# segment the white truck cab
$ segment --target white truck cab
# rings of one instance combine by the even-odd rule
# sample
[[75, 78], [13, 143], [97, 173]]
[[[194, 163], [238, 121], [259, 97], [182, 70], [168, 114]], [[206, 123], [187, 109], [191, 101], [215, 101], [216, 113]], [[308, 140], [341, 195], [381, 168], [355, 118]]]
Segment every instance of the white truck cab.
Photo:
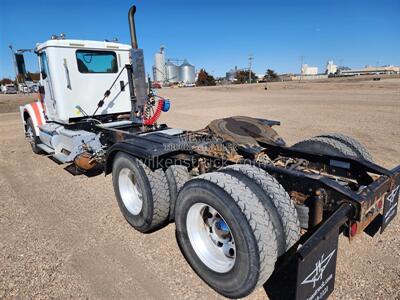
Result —
[[[20, 107], [21, 116], [24, 126], [26, 135], [30, 141], [34, 151], [52, 154], [55, 159], [63, 163], [72, 161], [82, 150], [82, 144], [94, 151], [102, 148], [99, 138], [99, 134], [83, 130], [72, 130], [67, 127], [77, 122], [84, 117], [89, 118], [98, 116], [119, 118], [119, 116], [129, 114], [131, 110], [131, 101], [128, 84], [128, 71], [123, 72], [126, 65], [130, 64], [130, 56], [131, 46], [114, 42], [81, 40], [72, 40], [55, 38], [36, 45], [35, 51], [38, 55], [40, 70], [40, 76], [39, 97], [38, 101]], [[107, 101], [99, 107], [99, 101], [103, 99], [107, 90]]]
[[[39, 59], [41, 73], [40, 82], [42, 89], [42, 101], [45, 111], [45, 116], [49, 120], [65, 124], [86, 114], [92, 115], [96, 109], [98, 101], [103, 97], [105, 90], [109, 88], [119, 73], [129, 61], [129, 52], [132, 46], [113, 42], [80, 40], [54, 39], [36, 45], [36, 49]], [[101, 115], [130, 112], [129, 90], [125, 88], [127, 84], [127, 75], [124, 71], [119, 78], [119, 84], [115, 84], [110, 91], [109, 102], [96, 113]]]

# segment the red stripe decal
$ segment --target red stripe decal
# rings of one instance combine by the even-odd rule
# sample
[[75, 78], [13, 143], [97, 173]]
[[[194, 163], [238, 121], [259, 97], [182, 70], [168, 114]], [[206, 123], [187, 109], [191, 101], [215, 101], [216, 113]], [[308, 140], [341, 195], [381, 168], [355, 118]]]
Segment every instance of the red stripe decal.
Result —
[[35, 102], [31, 104], [38, 123], [38, 125], [42, 125], [43, 124], [40, 112], [38, 106], [36, 102]]

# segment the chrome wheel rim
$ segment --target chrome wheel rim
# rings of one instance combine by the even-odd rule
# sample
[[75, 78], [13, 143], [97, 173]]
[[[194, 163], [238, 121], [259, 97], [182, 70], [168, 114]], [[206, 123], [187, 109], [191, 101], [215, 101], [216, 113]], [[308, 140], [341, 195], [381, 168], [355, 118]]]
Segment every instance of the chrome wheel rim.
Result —
[[236, 256], [236, 248], [233, 235], [228, 225], [219, 212], [210, 205], [202, 203], [197, 203], [189, 208], [186, 220], [187, 233], [192, 247], [200, 259], [207, 267], [216, 272], [221, 273], [225, 273], [231, 270], [235, 264]]
[[118, 183], [120, 194], [122, 200], [124, 205], [129, 212], [134, 215], [138, 215], [142, 209], [143, 204], [142, 195], [137, 182], [132, 171], [127, 168], [123, 168], [119, 173]]

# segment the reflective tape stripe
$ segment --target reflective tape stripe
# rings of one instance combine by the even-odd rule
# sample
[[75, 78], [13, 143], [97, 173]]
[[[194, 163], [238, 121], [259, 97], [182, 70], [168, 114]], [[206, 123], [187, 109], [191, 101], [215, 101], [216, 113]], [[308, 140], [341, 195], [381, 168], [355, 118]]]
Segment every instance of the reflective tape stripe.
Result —
[[39, 102], [36, 102], [39, 109], [41, 120], [42, 120], [42, 124], [45, 124], [46, 123], [45, 112], [45, 105], [44, 107], [43, 103], [38, 101]]
[[46, 123], [43, 111], [43, 108], [40, 102], [35, 102], [27, 104], [24, 107], [24, 112], [27, 112], [32, 121], [34, 127], [33, 130], [34, 130], [36, 135], [39, 136], [39, 130], [38, 126], [42, 125]]
[[31, 104], [32, 107], [37, 121], [37, 125], [42, 125], [43, 123], [39, 107], [38, 108], [38, 104], [39, 103], [35, 102]]

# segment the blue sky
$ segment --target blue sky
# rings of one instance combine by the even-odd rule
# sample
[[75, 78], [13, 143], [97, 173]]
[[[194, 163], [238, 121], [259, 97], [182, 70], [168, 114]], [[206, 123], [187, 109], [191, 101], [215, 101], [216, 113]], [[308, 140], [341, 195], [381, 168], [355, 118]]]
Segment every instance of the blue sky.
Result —
[[[72, 0], [68, 1], [24, 0], [15, 1], [1, 0], [0, 5], [0, 78], [7, 76], [14, 76], [8, 44], [12, 44], [16, 49], [34, 47], [35, 43], [45, 41], [53, 34], [66, 33], [68, 38], [101, 40], [116, 37], [125, 44], [130, 42], [127, 19], [127, 12], [132, 2], [137, 5], [137, 15], [136, 19], [139, 47], [144, 49], [146, 60], [146, 71], [150, 74], [154, 54], [161, 44], [166, 45], [167, 57], [186, 58], [199, 69], [203, 67], [212, 74], [219, 76], [235, 66], [244, 67], [248, 65], [248, 54], [254, 55], [253, 67], [256, 73], [264, 73], [268, 67], [280, 73], [299, 71], [302, 55], [305, 63], [322, 69], [328, 59], [333, 59], [335, 63], [352, 67], [362, 67], [366, 65], [387, 64], [400, 65], [400, 1], [354, 1], [348, 0], [288, 1], [220, 1], [214, 0], [192, 1], [166, 1], [140, 0], [136, 1]], [[27, 70], [37, 71], [36, 62], [33, 55], [27, 61]]]

